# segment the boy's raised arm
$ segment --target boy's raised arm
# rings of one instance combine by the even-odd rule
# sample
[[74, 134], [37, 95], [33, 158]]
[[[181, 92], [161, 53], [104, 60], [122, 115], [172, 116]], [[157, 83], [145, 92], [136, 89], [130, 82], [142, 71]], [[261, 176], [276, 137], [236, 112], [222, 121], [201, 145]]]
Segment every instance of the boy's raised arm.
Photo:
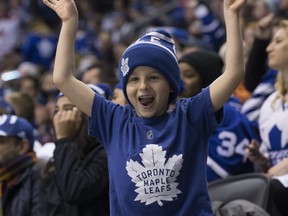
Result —
[[94, 92], [86, 85], [74, 77], [75, 69], [75, 55], [74, 53], [75, 41], [78, 25], [78, 12], [74, 0], [42, 0], [46, 5], [55, 11], [62, 21], [62, 26], [59, 37], [55, 60], [53, 74], [53, 80], [56, 85], [62, 93], [70, 99], [72, 103], [89, 116], [91, 116], [91, 110], [94, 96]]
[[226, 26], [227, 38], [226, 65], [224, 73], [210, 85], [210, 90], [211, 98], [214, 109], [215, 112], [220, 109], [233, 93], [236, 88], [239, 84], [243, 77], [244, 73], [244, 66], [243, 45], [241, 29], [240, 24], [240, 11], [247, 1], [248, 0], [223, 0], [224, 14], [225, 22]]

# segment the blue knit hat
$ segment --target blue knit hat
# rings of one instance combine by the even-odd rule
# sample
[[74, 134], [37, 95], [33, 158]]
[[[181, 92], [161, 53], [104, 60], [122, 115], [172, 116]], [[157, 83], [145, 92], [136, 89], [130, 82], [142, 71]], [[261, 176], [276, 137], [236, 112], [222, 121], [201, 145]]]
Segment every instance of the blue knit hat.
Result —
[[34, 143], [34, 134], [33, 132], [34, 130], [31, 124], [25, 119], [21, 117], [14, 115], [9, 115], [3, 114], [5, 115], [0, 115], [0, 136], [9, 136], [16, 137], [22, 139], [27, 139], [30, 145], [30, 148], [33, 149]]
[[134, 69], [139, 66], [148, 66], [158, 70], [167, 80], [170, 84], [173, 91], [170, 95], [169, 99], [169, 103], [173, 102], [177, 97], [179, 93], [180, 89], [180, 72], [176, 55], [176, 50], [174, 42], [170, 34], [163, 30], [156, 30], [148, 33], [140, 38], [126, 49], [122, 56], [122, 59], [119, 64], [119, 78], [125, 98], [129, 102], [127, 95], [126, 88], [128, 78]]

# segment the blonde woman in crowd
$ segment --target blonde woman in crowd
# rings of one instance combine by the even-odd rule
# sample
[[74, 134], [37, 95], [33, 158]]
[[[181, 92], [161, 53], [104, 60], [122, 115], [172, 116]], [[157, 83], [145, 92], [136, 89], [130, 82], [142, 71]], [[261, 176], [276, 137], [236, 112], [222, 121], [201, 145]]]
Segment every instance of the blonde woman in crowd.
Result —
[[263, 171], [272, 177], [272, 188], [274, 192], [274, 201], [281, 215], [288, 215], [288, 208], [286, 204], [288, 197], [288, 136], [288, 124], [287, 126], [288, 115], [288, 55], [287, 51], [288, 47], [288, 20], [282, 20], [275, 29], [273, 37], [269, 45], [266, 50], [268, 54], [268, 63], [269, 67], [278, 71], [278, 76], [275, 85], [275, 92], [270, 95], [264, 102], [260, 110], [259, 122], [259, 129], [262, 142], [259, 149], [259, 145], [255, 141], [250, 144], [247, 152], [250, 159], [259, 164]]

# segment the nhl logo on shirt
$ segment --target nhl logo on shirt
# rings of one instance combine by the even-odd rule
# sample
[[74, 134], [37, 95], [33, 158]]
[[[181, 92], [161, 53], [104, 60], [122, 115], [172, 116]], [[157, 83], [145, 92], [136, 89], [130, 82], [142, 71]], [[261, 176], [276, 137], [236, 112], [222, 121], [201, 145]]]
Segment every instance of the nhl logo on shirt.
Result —
[[123, 77], [128, 73], [130, 68], [129, 68], [128, 64], [129, 58], [123, 59], [125, 58], [122, 58], [121, 65], [121, 69], [123, 76]]
[[148, 130], [150, 131], [147, 131], [147, 139], [153, 139], [153, 134], [152, 130]]

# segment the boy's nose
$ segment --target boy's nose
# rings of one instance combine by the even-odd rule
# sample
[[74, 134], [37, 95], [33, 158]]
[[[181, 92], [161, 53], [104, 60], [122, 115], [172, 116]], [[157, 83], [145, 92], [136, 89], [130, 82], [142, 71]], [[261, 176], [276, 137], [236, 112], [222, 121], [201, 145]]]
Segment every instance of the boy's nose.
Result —
[[142, 80], [140, 83], [140, 88], [141, 90], [145, 90], [149, 88], [149, 84], [146, 80]]

